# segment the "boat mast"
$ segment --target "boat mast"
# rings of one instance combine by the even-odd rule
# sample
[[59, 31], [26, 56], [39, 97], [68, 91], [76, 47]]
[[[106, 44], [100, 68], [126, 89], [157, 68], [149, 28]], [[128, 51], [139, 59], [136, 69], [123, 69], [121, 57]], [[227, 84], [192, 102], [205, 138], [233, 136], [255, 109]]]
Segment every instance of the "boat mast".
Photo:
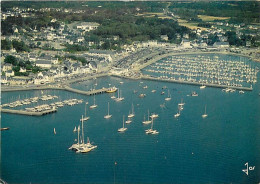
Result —
[[109, 101], [108, 103], [108, 116], [109, 114]]
[[146, 121], [149, 121], [149, 108], [148, 111], [148, 120]]
[[84, 132], [83, 119], [83, 114], [82, 116], [82, 120], [81, 118], [82, 124], [82, 140], [84, 146]]
[[125, 118], [123, 114], [123, 129], [124, 127], [124, 118]]
[[80, 128], [80, 124], [78, 127], [78, 146], [79, 144], [79, 138]]
[[86, 115], [86, 111], [87, 109], [86, 108], [87, 104], [85, 104], [85, 117], [88, 117]]

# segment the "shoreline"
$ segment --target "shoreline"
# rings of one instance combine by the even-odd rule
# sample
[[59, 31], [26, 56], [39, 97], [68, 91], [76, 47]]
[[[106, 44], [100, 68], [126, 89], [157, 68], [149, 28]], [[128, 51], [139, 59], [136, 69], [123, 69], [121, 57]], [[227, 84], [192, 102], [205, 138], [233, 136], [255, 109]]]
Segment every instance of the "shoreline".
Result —
[[[104, 73], [83, 77], [84, 78], [75, 79], [62, 83], [52, 83], [48, 85], [38, 86], [26, 87], [22, 86], [4, 87], [4, 89], [2, 85], [1, 90], [1, 92], [11, 92], [18, 91], [39, 90], [64, 90], [71, 91], [66, 89], [68, 86], [70, 89], [69, 84], [86, 80], [102, 77], [108, 76], [112, 76], [129, 79], [136, 80], [141, 79], [145, 79], [143, 76], [136, 78], [129, 76], [123, 76], [111, 74], [108, 72]], [[135, 71], [139, 71], [148, 66], [154, 63], [163, 58], [171, 56], [180, 55], [187, 55], [206, 54], [217, 54], [232, 55], [237, 56], [246, 57], [250, 59], [254, 62], [260, 62], [260, 60], [258, 61], [254, 60], [250, 57], [242, 54], [235, 53], [223, 51], [212, 51], [206, 52], [200, 51], [192, 52], [194, 51], [190, 51], [186, 52], [178, 52], [180, 53], [172, 52], [161, 55], [158, 55], [148, 61], [142, 65], [133, 68], [132, 70]], [[188, 84], [191, 85], [197, 85], [195, 84]], [[215, 87], [213, 86], [208, 86], [211, 87]], [[147, 80], [149, 80], [150, 79], [146, 79]]]

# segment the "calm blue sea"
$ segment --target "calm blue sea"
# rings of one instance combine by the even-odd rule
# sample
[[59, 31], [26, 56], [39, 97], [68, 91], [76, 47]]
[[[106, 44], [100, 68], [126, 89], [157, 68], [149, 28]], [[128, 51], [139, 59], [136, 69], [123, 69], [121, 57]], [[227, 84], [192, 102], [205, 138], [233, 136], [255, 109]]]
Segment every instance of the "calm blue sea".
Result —
[[[197, 86], [152, 81], [123, 79], [114, 77], [105, 77], [74, 84], [72, 86], [79, 89], [89, 90], [94, 87], [98, 88], [116, 85], [120, 89], [125, 100], [121, 102], [116, 102], [110, 98], [113, 94], [101, 94], [95, 96], [97, 107], [96, 109], [88, 109], [87, 113], [90, 118], [84, 125], [85, 134], [98, 148], [86, 154], [78, 154], [68, 149], [74, 142], [78, 135], [73, 132], [74, 127], [79, 125], [81, 116], [84, 112], [85, 105], [66, 106], [59, 109], [57, 113], [47, 115], [40, 117], [34, 117], [1, 113], [2, 127], [10, 127], [10, 130], [1, 132], [1, 178], [10, 183], [181, 183], [260, 183], [260, 97], [258, 93], [260, 92], [259, 73], [258, 74], [258, 81], [254, 86], [254, 91], [243, 94], [222, 92], [221, 89], [208, 87], [202, 90]], [[53, 90], [35, 91], [27, 91], [2, 93], [2, 103], [6, 103], [21, 99], [43, 95], [56, 95], [60, 97], [57, 101], [73, 98], [82, 99], [92, 105], [94, 96], [86, 96], [64, 91]], [[157, 135], [146, 135], [145, 131], [151, 125], [143, 125], [142, 122], [148, 110], [152, 112], [158, 113], [160, 117], [154, 120], [154, 128], [161, 132]], [[132, 123], [125, 126], [129, 129], [124, 133], [118, 133], [117, 129], [122, 127], [123, 115], [127, 116], [133, 102], [136, 115]], [[182, 98], [185, 103], [184, 108], [179, 118], [173, 118], [178, 111], [177, 107]], [[110, 102], [110, 111], [112, 118], [108, 120], [103, 118], [107, 111], [107, 102]], [[250, 166], [256, 166], [247, 176], [242, 170], [246, 168], [247, 161]], [[205, 112], [203, 111], [206, 104], [208, 117], [204, 119], [200, 116]], [[165, 102], [169, 90], [173, 100]], [[195, 90], [199, 95], [198, 97], [188, 96]], [[146, 93], [146, 98], [139, 98], [139, 93]], [[260, 67], [259, 63], [254, 63], [250, 65]], [[239, 57], [225, 56], [235, 60]], [[57, 134], [52, 133], [55, 127]], [[162, 91], [166, 91], [164, 95], [160, 95]], [[166, 85], [168, 89], [161, 89]], [[147, 89], [142, 88], [147, 85]], [[155, 93], [150, 92], [154, 89]], [[133, 93], [135, 89], [137, 93]]]

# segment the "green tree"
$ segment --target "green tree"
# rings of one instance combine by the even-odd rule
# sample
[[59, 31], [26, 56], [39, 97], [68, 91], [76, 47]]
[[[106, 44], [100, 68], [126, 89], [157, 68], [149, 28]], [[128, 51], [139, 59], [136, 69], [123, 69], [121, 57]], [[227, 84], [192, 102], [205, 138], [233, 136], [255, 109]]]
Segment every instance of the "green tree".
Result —
[[13, 65], [14, 66], [16, 66], [18, 63], [17, 59], [16, 58], [16, 57], [10, 55], [6, 56], [6, 58], [4, 60], [5, 63], [9, 63]]
[[19, 72], [20, 70], [20, 66], [15, 66], [11, 69], [15, 72]]
[[28, 51], [29, 51], [29, 47], [22, 41], [13, 40], [12, 43], [13, 47], [15, 48], [17, 52]]
[[7, 40], [1, 40], [1, 49], [4, 50], [10, 50], [11, 48], [11, 42]]

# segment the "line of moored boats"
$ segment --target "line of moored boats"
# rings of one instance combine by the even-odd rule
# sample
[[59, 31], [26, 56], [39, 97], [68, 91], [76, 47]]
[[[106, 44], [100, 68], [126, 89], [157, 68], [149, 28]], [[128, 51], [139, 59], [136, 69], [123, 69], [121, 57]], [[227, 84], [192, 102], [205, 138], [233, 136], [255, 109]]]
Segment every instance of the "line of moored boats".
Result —
[[207, 84], [211, 84], [233, 86], [242, 87], [246, 85], [246, 83], [252, 84], [257, 82], [257, 73], [259, 72], [259, 68], [257, 67], [254, 68], [245, 62], [244, 61], [240, 61], [220, 60], [217, 56], [213, 57], [205, 56], [190, 57], [180, 56], [173, 56], [163, 60], [157, 62], [150, 66], [145, 70], [148, 74], [152, 76], [156, 76], [160, 78], [177, 80], [180, 81], [197, 82]]

